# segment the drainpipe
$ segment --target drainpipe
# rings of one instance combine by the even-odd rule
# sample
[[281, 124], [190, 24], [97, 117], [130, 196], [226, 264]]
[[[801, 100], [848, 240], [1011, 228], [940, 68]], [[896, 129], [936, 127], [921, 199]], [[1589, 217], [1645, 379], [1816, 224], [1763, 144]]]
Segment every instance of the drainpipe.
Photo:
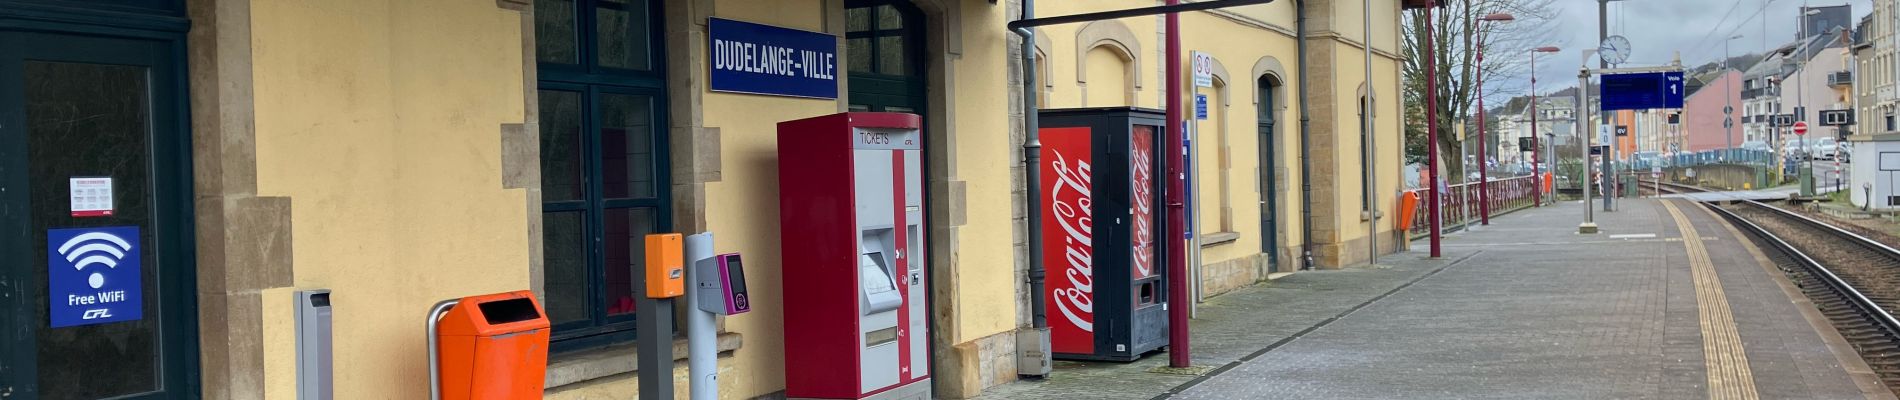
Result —
[[1299, 126], [1301, 142], [1300, 150], [1302, 189], [1301, 195], [1302, 201], [1302, 270], [1310, 270], [1314, 269], [1312, 228], [1313, 220], [1311, 190], [1312, 192], [1310, 155], [1311, 147], [1309, 129], [1310, 124], [1308, 88], [1308, 72], [1307, 29], [1305, 7], [1305, 0], [1296, 0], [1296, 31], [1298, 58], [1299, 111], [1300, 117]]
[[1363, 0], [1362, 10], [1364, 34], [1362, 41], [1364, 53], [1364, 81], [1366, 88], [1366, 96], [1362, 104], [1365, 156], [1362, 167], [1364, 189], [1362, 195], [1365, 203], [1369, 205], [1368, 220], [1369, 265], [1377, 265], [1380, 252], [1378, 246], [1378, 236], [1377, 232], [1381, 211], [1376, 181], [1376, 126], [1374, 122], [1374, 108], [1376, 98], [1372, 78], [1372, 59], [1373, 53], [1371, 48], [1372, 32], [1371, 28], [1372, 20], [1370, 16], [1372, 4], [1372, 0]]
[[[1036, 72], [1035, 32], [1029, 27], [1012, 29], [1021, 39], [1022, 86], [1024, 131], [1023, 154], [1023, 170], [1025, 175], [1026, 213], [1027, 227], [1025, 240], [1027, 245], [1029, 265], [1027, 276], [1030, 295], [1032, 322], [1033, 348], [1021, 350], [1023, 339], [1019, 339], [1019, 375], [1046, 376], [1051, 370], [1050, 342], [1045, 301], [1045, 267], [1043, 263], [1044, 250], [1042, 241], [1040, 156], [1039, 113]], [[1022, 20], [1032, 19], [1034, 0], [1020, 0], [1022, 4]]]

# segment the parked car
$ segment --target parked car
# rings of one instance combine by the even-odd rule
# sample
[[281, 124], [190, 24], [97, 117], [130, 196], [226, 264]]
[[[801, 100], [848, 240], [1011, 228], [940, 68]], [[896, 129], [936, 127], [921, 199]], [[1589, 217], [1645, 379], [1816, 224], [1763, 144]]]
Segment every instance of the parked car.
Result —
[[1828, 137], [1810, 140], [1809, 153], [1814, 157], [1820, 159], [1833, 160], [1839, 153], [1839, 149], [1834, 138]]

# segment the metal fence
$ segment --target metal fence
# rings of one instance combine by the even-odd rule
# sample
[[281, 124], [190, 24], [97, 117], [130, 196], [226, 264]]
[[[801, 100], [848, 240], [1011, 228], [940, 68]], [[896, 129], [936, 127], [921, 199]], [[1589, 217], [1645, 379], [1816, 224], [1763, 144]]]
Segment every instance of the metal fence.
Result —
[[[1479, 201], [1488, 200], [1492, 217], [1533, 206], [1534, 193], [1540, 189], [1536, 177], [1528, 175], [1490, 181], [1486, 188], [1490, 196], [1486, 199], [1479, 198], [1479, 186], [1477, 182], [1450, 185], [1440, 200], [1442, 204], [1440, 209], [1441, 227], [1447, 232], [1459, 230], [1479, 221]], [[1414, 205], [1412, 222], [1408, 232], [1408, 238], [1415, 239], [1430, 234], [1430, 217], [1425, 189], [1414, 189], [1407, 192], [1418, 195], [1420, 200]]]

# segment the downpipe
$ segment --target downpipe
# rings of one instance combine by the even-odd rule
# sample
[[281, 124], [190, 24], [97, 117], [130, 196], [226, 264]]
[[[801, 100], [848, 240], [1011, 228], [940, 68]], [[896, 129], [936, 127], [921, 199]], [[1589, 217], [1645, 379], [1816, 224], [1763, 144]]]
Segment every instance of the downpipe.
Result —
[[[1045, 377], [1051, 370], [1052, 358], [1044, 292], [1046, 271], [1043, 261], [1041, 206], [1042, 202], [1040, 164], [1039, 112], [1036, 73], [1035, 31], [1028, 27], [1010, 29], [1020, 37], [1024, 139], [1022, 147], [1025, 185], [1026, 237], [1029, 267], [1026, 278], [1031, 306], [1031, 330], [1018, 335], [1018, 375]], [[1021, 20], [1033, 18], [1034, 0], [1020, 0], [1022, 5]]]
[[1314, 270], [1312, 226], [1313, 217], [1311, 193], [1312, 189], [1311, 168], [1310, 118], [1308, 102], [1308, 76], [1307, 21], [1305, 9], [1305, 0], [1296, 0], [1295, 8], [1296, 14], [1296, 35], [1298, 56], [1299, 128], [1301, 141], [1300, 152], [1301, 165], [1302, 231], [1302, 253], [1301, 270]]

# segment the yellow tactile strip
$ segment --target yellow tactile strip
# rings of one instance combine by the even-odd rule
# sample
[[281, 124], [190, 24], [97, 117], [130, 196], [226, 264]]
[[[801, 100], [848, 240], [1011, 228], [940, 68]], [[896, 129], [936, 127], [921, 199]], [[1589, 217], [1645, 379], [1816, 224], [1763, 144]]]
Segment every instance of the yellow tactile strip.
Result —
[[[1709, 399], [1759, 399], [1755, 383], [1727, 298], [1705, 246], [1701, 240], [1684, 240], [1690, 263], [1697, 302], [1709, 394]], [[1668, 200], [1663, 204], [1674, 220], [1682, 236], [1686, 238], [1700, 238], [1700, 234], [1675, 204], [1676, 200]]]

